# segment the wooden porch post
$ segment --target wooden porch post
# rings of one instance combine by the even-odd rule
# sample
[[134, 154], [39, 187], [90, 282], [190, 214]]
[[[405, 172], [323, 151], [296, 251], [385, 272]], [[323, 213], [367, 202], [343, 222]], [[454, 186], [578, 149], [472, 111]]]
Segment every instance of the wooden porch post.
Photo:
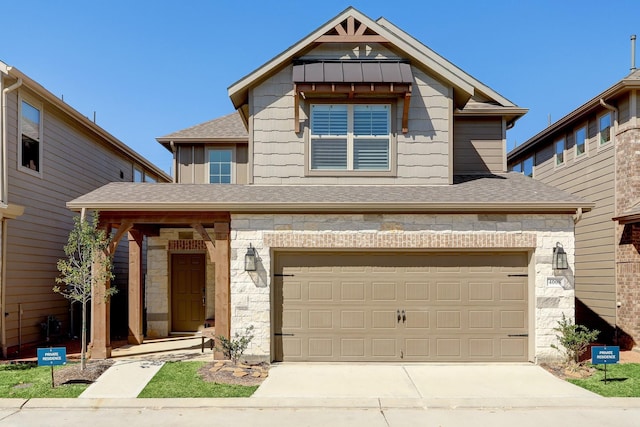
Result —
[[[214, 261], [215, 265], [215, 332], [216, 336], [230, 337], [230, 262], [229, 223], [215, 223], [214, 227], [215, 241]], [[216, 351], [214, 357], [216, 359], [222, 359], [224, 356], [222, 352]]]
[[[95, 284], [92, 290], [91, 309], [91, 359], [105, 359], [111, 357], [110, 330], [110, 300], [105, 298], [106, 290], [110, 288], [110, 280], [106, 280], [103, 284], [99, 283]], [[101, 257], [105, 257], [108, 255], [100, 251], [96, 256], [98, 258], [93, 264], [93, 270], [101, 268]]]
[[128, 232], [129, 251], [129, 270], [128, 293], [128, 344], [140, 345], [143, 341], [143, 296], [142, 259], [142, 252], [141, 248], [142, 242], [142, 234], [136, 230], [132, 230]]

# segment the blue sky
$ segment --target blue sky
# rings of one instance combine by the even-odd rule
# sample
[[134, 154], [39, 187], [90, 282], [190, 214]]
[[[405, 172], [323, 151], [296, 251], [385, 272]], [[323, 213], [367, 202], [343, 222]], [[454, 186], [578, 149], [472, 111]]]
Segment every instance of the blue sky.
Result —
[[549, 118], [557, 120], [630, 73], [630, 35], [640, 33], [640, 9], [637, 0], [591, 1], [552, 0], [414, 1], [355, 0], [350, 2], [329, 0], [319, 2], [195, 0], [184, 1], [148, 0], [79, 1], [23, 0], [2, 3], [2, 37], [0, 60], [16, 67], [90, 118], [95, 110], [98, 124], [169, 173], [172, 157], [154, 138], [233, 112], [226, 88], [333, 18], [350, 4], [373, 19], [383, 16], [514, 103], [530, 110], [507, 134], [509, 147], [524, 141], [547, 126]]

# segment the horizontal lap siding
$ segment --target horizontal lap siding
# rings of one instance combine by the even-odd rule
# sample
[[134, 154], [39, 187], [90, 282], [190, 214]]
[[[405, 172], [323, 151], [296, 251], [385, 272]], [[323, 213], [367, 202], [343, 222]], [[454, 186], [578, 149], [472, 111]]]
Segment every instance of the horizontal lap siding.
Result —
[[[9, 166], [9, 202], [26, 207], [22, 217], [8, 221], [7, 281], [6, 318], [7, 346], [12, 347], [17, 346], [20, 338], [23, 344], [41, 340], [39, 324], [49, 315], [54, 315], [63, 321], [63, 332], [69, 331], [69, 303], [62, 297], [53, 293], [52, 289], [58, 276], [57, 261], [65, 256], [63, 249], [72, 225], [73, 213], [65, 207], [67, 202], [109, 182], [132, 180], [132, 161], [120, 157], [93, 136], [77, 128], [48, 104], [43, 105], [43, 157], [41, 161], [42, 178], [25, 173], [17, 168], [17, 97], [14, 93], [9, 102]], [[126, 237], [120, 243], [115, 259], [115, 269], [118, 274], [113, 284], [124, 288], [126, 284], [127, 254]], [[118, 310], [113, 316], [126, 318], [126, 314]], [[21, 319], [19, 312], [20, 305], [22, 309]]]
[[615, 304], [616, 298], [615, 275], [615, 225], [612, 219], [614, 215], [614, 151], [612, 146], [598, 147], [596, 125], [590, 122], [589, 131], [588, 152], [586, 156], [575, 159], [572, 133], [566, 137], [571, 140], [571, 147], [565, 153], [565, 164], [556, 168], [552, 144], [537, 158], [534, 175], [535, 178], [581, 197], [597, 205], [593, 210], [584, 214], [576, 226], [575, 286], [577, 299], [609, 324], [615, 324]]
[[454, 126], [454, 174], [493, 173], [504, 173], [504, 156], [502, 126], [502, 120], [494, 118], [488, 119], [468, 119], [456, 116]]
[[397, 175], [392, 177], [361, 177], [305, 176], [305, 140], [308, 136], [308, 110], [311, 99], [301, 100], [301, 123], [304, 131], [298, 134], [294, 133], [294, 97], [291, 67], [287, 67], [254, 89], [251, 96], [252, 102], [253, 150], [252, 158], [254, 183], [259, 184], [416, 184], [448, 184], [449, 134], [448, 126], [450, 110], [449, 103], [449, 87], [416, 68], [412, 68], [414, 79], [409, 115], [409, 132], [402, 135], [401, 128], [403, 101], [393, 99], [395, 113], [392, 119], [397, 141]]

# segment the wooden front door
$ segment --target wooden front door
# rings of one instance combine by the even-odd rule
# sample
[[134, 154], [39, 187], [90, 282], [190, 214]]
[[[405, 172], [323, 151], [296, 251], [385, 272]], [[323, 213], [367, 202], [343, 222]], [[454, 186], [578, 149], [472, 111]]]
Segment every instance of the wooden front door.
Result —
[[186, 332], [197, 331], [199, 327], [203, 325], [204, 321], [206, 278], [206, 262], [204, 254], [173, 254], [171, 260], [171, 284], [172, 306], [172, 331], [177, 332]]

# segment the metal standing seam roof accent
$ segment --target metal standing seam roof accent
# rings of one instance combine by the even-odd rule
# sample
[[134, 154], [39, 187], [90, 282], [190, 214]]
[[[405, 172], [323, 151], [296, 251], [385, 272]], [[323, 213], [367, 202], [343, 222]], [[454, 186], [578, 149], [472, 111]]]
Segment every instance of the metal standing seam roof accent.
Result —
[[410, 64], [405, 62], [391, 61], [319, 61], [293, 65], [293, 81], [297, 83], [404, 83], [412, 84], [413, 80], [413, 76]]
[[594, 205], [581, 198], [516, 173], [508, 173], [497, 175], [475, 176], [456, 176], [455, 185], [239, 185], [193, 184], [111, 183], [66, 203], [70, 209], [126, 210], [189, 211], [203, 210], [245, 212], [299, 211], [313, 207], [313, 211], [398, 211], [427, 211], [434, 212], [445, 209], [458, 210], [467, 212], [480, 211], [565, 212], [581, 208], [588, 210]]

